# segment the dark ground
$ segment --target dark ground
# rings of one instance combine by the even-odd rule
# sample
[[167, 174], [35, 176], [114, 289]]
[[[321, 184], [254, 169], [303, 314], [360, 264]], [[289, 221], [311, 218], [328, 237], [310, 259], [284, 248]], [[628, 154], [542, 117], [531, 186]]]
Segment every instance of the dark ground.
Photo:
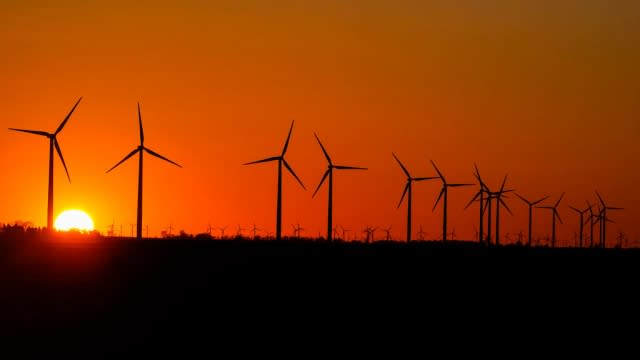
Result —
[[584, 311], [590, 314], [583, 321], [618, 310], [636, 309], [640, 254], [637, 249], [625, 250], [556, 249], [511, 247], [483, 248], [471, 242], [378, 243], [372, 244], [275, 241], [127, 240], [106, 238], [61, 240], [0, 238], [0, 335], [53, 334], [67, 332], [138, 337], [165, 331], [187, 331], [198, 328], [236, 332], [240, 334], [270, 332], [278, 325], [287, 326], [290, 331], [307, 331], [309, 326], [328, 327], [336, 331], [348, 331], [350, 324], [375, 327], [385, 321], [415, 321], [416, 326], [431, 326], [436, 319], [446, 322], [455, 322], [461, 319], [486, 325], [495, 313], [534, 320], [537, 314], [560, 310], [578, 316]]

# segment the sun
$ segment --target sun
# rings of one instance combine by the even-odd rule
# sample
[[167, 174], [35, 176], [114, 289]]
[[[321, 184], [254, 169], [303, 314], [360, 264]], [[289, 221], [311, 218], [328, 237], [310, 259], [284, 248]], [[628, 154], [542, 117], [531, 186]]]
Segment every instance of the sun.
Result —
[[89, 232], [94, 230], [94, 225], [93, 221], [89, 215], [85, 212], [81, 210], [77, 210], [68, 210], [64, 211], [57, 217], [55, 221], [54, 226], [56, 230], [61, 231], [77, 230], [82, 231]]

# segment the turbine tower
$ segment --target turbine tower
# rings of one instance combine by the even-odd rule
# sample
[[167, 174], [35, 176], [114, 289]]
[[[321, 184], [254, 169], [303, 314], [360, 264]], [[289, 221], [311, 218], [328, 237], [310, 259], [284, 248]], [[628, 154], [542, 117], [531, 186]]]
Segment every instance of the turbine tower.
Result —
[[413, 178], [405, 167], [394, 153], [391, 153], [401, 168], [404, 173], [407, 177], [407, 181], [399, 203], [397, 207], [398, 208], [400, 207], [406, 195], [408, 194], [407, 201], [407, 234], [406, 236], [407, 242], [410, 242], [412, 233], [411, 231], [412, 211], [412, 183], [427, 180], [436, 179], [436, 177], [423, 177]]
[[548, 198], [548, 196], [546, 196], [533, 202], [516, 193], [515, 195], [523, 201], [528, 205], [528, 246], [531, 247], [532, 241], [532, 229], [533, 211], [533, 207], [537, 205]]
[[582, 210], [580, 210], [572, 206], [569, 206], [569, 208], [578, 213], [579, 217], [580, 224], [579, 225], [579, 232], [580, 230], [579, 237], [579, 247], [582, 248], [583, 246], [583, 242], [584, 222], [584, 214], [591, 209], [589, 208]]
[[436, 208], [439, 202], [444, 194], [443, 211], [443, 233], [442, 238], [443, 242], [447, 240], [447, 219], [448, 197], [448, 187], [458, 187], [471, 186], [474, 184], [456, 184], [448, 183], [445, 178], [439, 170], [433, 160], [431, 160], [432, 165], [438, 174], [438, 176], [442, 182], [442, 188], [440, 193], [433, 207], [432, 212]]
[[598, 192], [596, 190], [596, 194], [602, 206], [602, 217], [601, 226], [602, 230], [601, 239], [601, 246], [602, 248], [606, 248], [606, 223], [611, 221], [607, 218], [606, 214], [607, 210], [623, 210], [623, 208], [618, 207], [614, 207], [608, 206]]
[[287, 162], [284, 157], [287, 151], [292, 131], [294, 125], [294, 121], [292, 121], [289, 132], [282, 151], [280, 155], [259, 160], [243, 164], [244, 165], [249, 165], [274, 161], [278, 162], [277, 198], [276, 221], [276, 240], [281, 240], [282, 200], [282, 166], [284, 165], [286, 168], [302, 187], [302, 188], [306, 190], [304, 185]]
[[476, 164], [474, 164], [475, 176], [478, 181], [480, 187], [478, 191], [465, 207], [465, 210], [475, 201], [479, 200], [479, 225], [478, 240], [480, 244], [482, 244], [484, 235], [484, 221], [485, 199], [485, 195], [490, 193], [489, 189], [484, 182], [481, 177], [478, 168]]
[[500, 245], [500, 210], [501, 204], [512, 216], [513, 214], [507, 205], [503, 200], [504, 193], [515, 191], [511, 189], [509, 190], [504, 189], [507, 180], [507, 176], [505, 175], [503, 182], [499, 191], [494, 193], [491, 193], [488, 201], [491, 201], [491, 197], [496, 199], [496, 237], [495, 239], [496, 245]]
[[138, 102], [139, 135], [140, 133], [140, 145], [126, 156], [119, 162], [106, 172], [109, 173], [137, 153], [139, 156], [138, 183], [137, 217], [136, 230], [136, 238], [141, 241], [142, 237], [142, 225], [143, 227], [142, 215], [143, 205], [142, 200], [143, 178], [143, 155], [146, 151], [148, 154], [170, 163], [178, 167], [182, 168], [182, 166], [155, 152], [144, 145], [144, 135], [140, 109], [140, 105]]
[[540, 208], [552, 210], [552, 236], [551, 243], [552, 247], [555, 247], [556, 239], [556, 218], [560, 221], [561, 225], [563, 223], [557, 210], [557, 208], [561, 201], [564, 195], [564, 193], [562, 193], [560, 197], [557, 201], [554, 206], [539, 206], [536, 208]]
[[339, 165], [334, 165], [328, 153], [315, 132], [314, 135], [319, 144], [326, 159], [328, 163], [328, 167], [323, 176], [312, 197], [316, 197], [315, 196], [326, 179], [329, 178], [328, 200], [327, 235], [327, 241], [332, 242], [333, 225], [333, 169], [342, 170], [367, 170], [366, 168], [360, 167], [347, 166]]
[[9, 130], [27, 133], [36, 135], [43, 136], [49, 139], [49, 161], [48, 184], [47, 224], [47, 230], [53, 230], [53, 216], [54, 198], [53, 187], [54, 179], [53, 175], [54, 167], [54, 147], [58, 154], [66, 173], [69, 182], [71, 182], [68, 170], [60, 148], [57, 136], [62, 130], [82, 99], [81, 96], [61, 123], [54, 133], [49, 133], [44, 131], [9, 128]]

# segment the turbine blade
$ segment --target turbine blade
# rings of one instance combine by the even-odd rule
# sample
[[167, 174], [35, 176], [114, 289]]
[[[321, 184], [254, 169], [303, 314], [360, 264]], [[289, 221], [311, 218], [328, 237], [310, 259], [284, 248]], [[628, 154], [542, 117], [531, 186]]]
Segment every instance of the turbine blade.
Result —
[[486, 185], [482, 179], [480, 175], [479, 170], [476, 163], [474, 163], [475, 175], [476, 178], [480, 184], [481, 188], [488, 191], [489, 189]]
[[560, 197], [555, 204], [554, 208], [558, 206], [563, 198], [565, 194], [564, 192], [563, 192]]
[[329, 174], [329, 172], [332, 170], [328, 169], [324, 174], [320, 182], [317, 187], [312, 196], [312, 199], [316, 195], [322, 185]]
[[514, 194], [524, 202], [531, 206], [538, 204], [536, 203], [532, 203], [530, 202], [522, 196], [517, 193]]
[[422, 177], [418, 178], [414, 178], [411, 180], [416, 181], [423, 181], [427, 180], [438, 179], [438, 177]]
[[624, 210], [624, 208], [618, 207], [606, 207], [607, 210]]
[[484, 201], [484, 204], [483, 213], [486, 213], [487, 209], [492, 198], [490, 197], [488, 198]]
[[398, 208], [400, 207], [408, 191], [410, 185], [410, 181], [407, 181], [407, 182], [404, 189], [403, 193], [397, 207]]
[[134, 150], [125, 157], [119, 162], [107, 171], [106, 173], [108, 173], [110, 172], [120, 165], [134, 155], [139, 151], [142, 150], [139, 148], [137, 148]]
[[600, 195], [597, 190], [595, 192], [603, 207], [606, 207], [605, 203], [604, 202], [604, 201]]
[[504, 178], [499, 192], [501, 193], [504, 192], [504, 188], [506, 184], [508, 174], [507, 176], [506, 174]]
[[574, 207], [569, 205], [568, 207], [576, 212], [581, 213], [582, 213], [581, 211]]
[[548, 206], [536, 206], [536, 208], [545, 209], [554, 209], [554, 207]]
[[80, 97], [71, 110], [62, 122], [54, 133], [54, 135], [57, 135], [62, 130], [72, 114], [75, 110], [78, 105], [82, 99], [82, 97]]
[[588, 200], [586, 202], [588, 206], [588, 210], [590, 213], [592, 217], [593, 215], [593, 211], [592, 206]]
[[501, 205], [502, 204], [511, 215], [513, 215], [512, 211], [510, 209], [506, 203], [505, 203], [501, 197], [498, 197], [498, 201], [499, 201]]
[[57, 140], [58, 139], [54, 140], [54, 145], [62, 163], [66, 173], [69, 182], [71, 182], [69, 173], [64, 159], [58, 142]]
[[251, 162], [245, 163], [242, 165], [249, 165], [261, 163], [274, 161], [279, 160], [282, 158], [280, 157], [271, 157], [269, 158], [268, 158]]
[[393, 156], [398, 163], [405, 174], [408, 178], [412, 178], [411, 177], [408, 171], [404, 165], [401, 162], [398, 158], [393, 152], [392, 154]]
[[554, 216], [556, 216], [560, 222], [562, 225], [563, 223], [563, 222], [560, 216], [558, 211], [556, 211], [558, 210], [554, 208], [553, 210], [554, 212]]
[[9, 128], [9, 130], [27, 133], [43, 136], [48, 137], [52, 134], [42, 131], [30, 130], [11, 128]]
[[144, 143], [144, 136], [143, 127], [142, 123], [140, 105], [138, 101], [138, 114], [139, 122], [140, 140], [140, 144], [143, 145]]
[[442, 174], [437, 167], [434, 161], [432, 160], [430, 160], [433, 166], [438, 174], [438, 175], [443, 182], [446, 183], [445, 179]]
[[284, 158], [281, 160], [287, 169], [294, 177], [302, 187], [302, 188], [306, 190], [306, 188], [302, 182], [298, 177], [290, 166]]
[[441, 191], [432, 209], [432, 211], [434, 211], [438, 204], [440, 200], [446, 189], [446, 186], [443, 186]]
[[536, 205], [541, 202], [544, 201], [550, 197], [548, 196], [546, 196], [542, 198], [534, 202], [533, 201], [533, 205]]
[[447, 186], [452, 187], [462, 187], [475, 185], [473, 184], [447, 184]]
[[145, 147], [143, 149], [151, 155], [163, 160], [164, 160], [178, 167], [182, 168], [182, 166], [175, 162], [153, 151]]
[[323, 145], [320, 140], [316, 133], [314, 131], [314, 135], [320, 146], [325, 156], [325, 157], [330, 165], [332, 165], [332, 162], [330, 157], [328, 154], [328, 153]]
[[292, 121], [289, 132], [288, 133], [287, 139], [286, 139], [281, 156], [283, 158], [286, 152], [287, 151], [291, 136], [295, 120], [292, 120]]
[[480, 197], [481, 193], [481, 191], [480, 191], [475, 194], [475, 195], [464, 208], [465, 210]]
[[342, 170], [369, 170], [366, 168], [362, 167], [344, 166], [339, 166], [335, 165], [334, 168]]

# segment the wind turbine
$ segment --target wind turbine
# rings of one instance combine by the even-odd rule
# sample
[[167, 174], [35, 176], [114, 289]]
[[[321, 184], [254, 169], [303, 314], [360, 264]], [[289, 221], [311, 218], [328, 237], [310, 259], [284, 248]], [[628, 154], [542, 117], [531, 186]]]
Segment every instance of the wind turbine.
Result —
[[602, 223], [601, 221], [602, 232], [601, 239], [602, 237], [601, 243], [603, 248], [606, 248], [606, 222], [611, 221], [607, 218], [606, 214], [607, 210], [623, 210], [623, 208], [617, 207], [611, 207], [606, 204], [603, 199], [597, 191], [596, 190], [596, 194], [602, 206]]
[[528, 246], [531, 247], [532, 241], [532, 227], [533, 211], [533, 207], [537, 205], [548, 198], [548, 196], [546, 196], [533, 202], [516, 193], [515, 195], [523, 201], [528, 205]]
[[301, 231], [306, 230], [302, 227], [301, 227], [299, 223], [295, 225], [292, 225], [293, 231], [294, 233], [294, 237], [300, 240], [300, 235]]
[[252, 229], [251, 228], [253, 235], [253, 240], [256, 240], [258, 230], [259, 231], [260, 231], [262, 230], [258, 228], [254, 222]]
[[560, 221], [561, 225], [563, 223], [557, 210], [557, 208], [561, 201], [564, 195], [564, 193], [562, 193], [560, 197], [557, 201], [554, 206], [539, 206], [536, 208], [540, 208], [552, 210], [552, 236], [551, 243], [552, 247], [555, 247], [556, 237], [556, 218]]
[[327, 235], [327, 241], [331, 242], [332, 238], [333, 226], [332, 228], [333, 220], [333, 169], [342, 170], [367, 170], [366, 168], [360, 167], [347, 166], [339, 165], [334, 165], [328, 153], [321, 142], [318, 136], [314, 132], [314, 135], [319, 144], [326, 159], [328, 163], [328, 167], [323, 176], [318, 186], [312, 196], [312, 197], [316, 197], [315, 196], [326, 179], [329, 178], [328, 200]]
[[593, 237], [594, 231], [593, 231], [595, 223], [596, 223], [595, 216], [593, 212], [593, 206], [587, 201], [588, 210], [590, 214], [588, 220], [590, 224], [590, 248], [593, 248]]
[[478, 168], [476, 164], [474, 164], [475, 176], [479, 183], [480, 187], [478, 191], [465, 207], [466, 210], [471, 204], [477, 200], [480, 202], [479, 209], [479, 228], [478, 238], [480, 245], [483, 241], [484, 229], [484, 212], [485, 206], [484, 204], [485, 200], [484, 196], [490, 192], [488, 187], [486, 186], [481, 177]]
[[496, 240], [495, 238], [496, 245], [500, 245], [500, 209], [501, 203], [512, 216], [513, 214], [507, 205], [503, 200], [504, 193], [515, 191], [513, 190], [505, 190], [504, 188], [506, 184], [507, 179], [507, 175], [505, 175], [503, 182], [499, 191], [495, 193], [491, 193], [488, 201], [491, 201], [492, 197], [496, 199]]
[[244, 165], [249, 165], [274, 161], [278, 162], [277, 200], [276, 223], [276, 240], [281, 240], [282, 198], [282, 169], [283, 163], [286, 168], [289, 171], [302, 187], [302, 188], [306, 190], [304, 185], [287, 162], [284, 157], [287, 151], [292, 131], [294, 125], [294, 121], [292, 121], [289, 132], [282, 151], [280, 155], [259, 160], [243, 164]]
[[390, 227], [383, 229], [386, 235], [386, 241], [391, 241], [392, 236], [391, 235], [392, 226], [388, 226]]
[[53, 199], [54, 201], [53, 187], [54, 177], [53, 179], [54, 163], [54, 147], [58, 154], [67, 175], [69, 182], [71, 182], [68, 170], [60, 148], [57, 136], [62, 130], [82, 99], [82, 97], [80, 97], [68, 114], [57, 128], [55, 132], [51, 133], [37, 130], [29, 130], [13, 128], [9, 128], [9, 130], [27, 133], [47, 137], [49, 140], [49, 162], [48, 185], [47, 225], [47, 230], [53, 230]]
[[582, 248], [583, 246], [584, 218], [584, 214], [591, 209], [589, 208], [582, 210], [580, 210], [572, 206], [568, 207], [579, 214], [580, 221], [579, 230], [580, 231], [579, 236], [579, 247]]
[[474, 184], [452, 184], [447, 182], [445, 178], [439, 170], [433, 160], [430, 161], [438, 174], [438, 176], [442, 182], [443, 185], [440, 193], [433, 207], [432, 212], [436, 208], [439, 202], [444, 194], [443, 211], [443, 235], [442, 240], [445, 241], [447, 240], [447, 218], [448, 196], [448, 187], [459, 187], [470, 186]]
[[178, 167], [182, 168], [182, 166], [155, 152], [148, 148], [144, 144], [144, 135], [139, 102], [138, 104], [139, 131], [140, 135], [140, 145], [131, 152], [119, 162], [106, 172], [109, 173], [130, 158], [136, 154], [139, 154], [138, 188], [137, 216], [136, 229], [136, 238], [141, 241], [142, 237], [142, 229], [143, 223], [142, 218], [143, 202], [142, 204], [143, 174], [143, 155], [146, 151], [148, 154], [170, 163]]
[[400, 207], [405, 197], [408, 192], [407, 205], [407, 242], [411, 242], [411, 238], [412, 230], [411, 232], [412, 209], [412, 183], [427, 180], [436, 179], [436, 177], [423, 177], [413, 178], [405, 167], [394, 153], [391, 153], [401, 168], [404, 173], [407, 177], [407, 181], [401, 198], [399, 203], [397, 207]]
[[228, 227], [228, 225], [223, 226], [225, 227], [219, 227], [216, 229], [220, 230], [221, 234], [221, 235], [220, 239], [224, 239], [225, 231]]
[[351, 230], [349, 229], [348, 229], [343, 226], [341, 226], [342, 230], [342, 239], [343, 241], [347, 241], [346, 234]]

